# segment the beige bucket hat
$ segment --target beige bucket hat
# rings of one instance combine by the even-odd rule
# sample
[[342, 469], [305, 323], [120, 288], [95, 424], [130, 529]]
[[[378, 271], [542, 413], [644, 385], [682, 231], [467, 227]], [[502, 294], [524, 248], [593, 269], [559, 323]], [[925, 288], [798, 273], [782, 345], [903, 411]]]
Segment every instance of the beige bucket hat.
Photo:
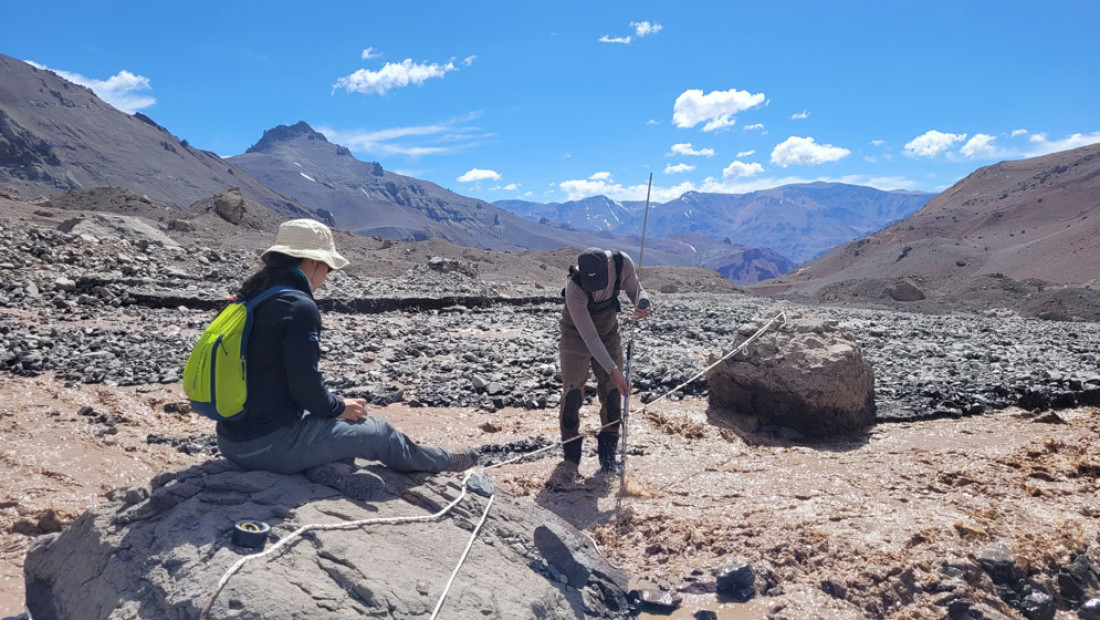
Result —
[[341, 269], [348, 265], [348, 261], [336, 251], [331, 230], [323, 223], [310, 219], [297, 219], [282, 223], [278, 231], [275, 243], [263, 253], [262, 257], [273, 251], [290, 256], [317, 260], [325, 263], [333, 270]]

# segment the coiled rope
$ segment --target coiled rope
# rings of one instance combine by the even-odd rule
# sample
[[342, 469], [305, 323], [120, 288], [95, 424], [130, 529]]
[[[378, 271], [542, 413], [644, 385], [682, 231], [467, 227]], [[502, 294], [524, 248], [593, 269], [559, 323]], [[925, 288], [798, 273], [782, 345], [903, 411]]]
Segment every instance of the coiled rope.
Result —
[[[460, 495], [439, 511], [430, 515], [408, 516], [374, 518], [338, 523], [304, 525], [278, 541], [266, 550], [242, 557], [230, 567], [219, 581], [217, 588], [199, 614], [199, 620], [206, 618], [215, 601], [233, 575], [237, 572], [249, 561], [267, 557], [293, 540], [310, 531], [349, 529], [374, 524], [393, 523], [405, 523], [435, 520], [445, 515], [468, 495], [467, 482], [474, 472], [469, 470], [463, 478], [462, 489]], [[482, 519], [483, 523], [488, 513], [488, 504]], [[442, 596], [436, 608], [437, 613], [442, 603]], [[480, 523], [473, 533], [475, 537], [480, 527]], [[458, 565], [460, 566], [465, 558], [465, 552]], [[466, 553], [473, 541], [472, 537]], [[450, 577], [453, 582], [454, 574]], [[445, 589], [443, 598], [447, 593]], [[459, 570], [456, 566], [455, 573]]]

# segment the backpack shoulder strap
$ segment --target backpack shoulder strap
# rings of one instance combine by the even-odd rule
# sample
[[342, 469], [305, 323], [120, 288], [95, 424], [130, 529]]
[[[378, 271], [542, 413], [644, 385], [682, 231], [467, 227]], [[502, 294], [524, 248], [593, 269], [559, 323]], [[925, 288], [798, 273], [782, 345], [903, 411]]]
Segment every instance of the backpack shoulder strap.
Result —
[[293, 287], [282, 285], [278, 285], [264, 291], [252, 299], [245, 301], [246, 315], [241, 342], [241, 357], [243, 361], [247, 356], [247, 351], [250, 338], [253, 314], [254, 309], [278, 294], [285, 292], [291, 292], [300, 295], [305, 295], [302, 291]]
[[612, 255], [616, 269], [616, 276], [614, 288], [614, 293], [617, 295], [621, 287], [621, 276], [624, 259], [622, 253], [618, 250], [612, 250]]
[[282, 292], [295, 292], [301, 294], [301, 291], [293, 287], [284, 285], [279, 285], [265, 290], [255, 297], [245, 302], [247, 309], [251, 311], [269, 299]]

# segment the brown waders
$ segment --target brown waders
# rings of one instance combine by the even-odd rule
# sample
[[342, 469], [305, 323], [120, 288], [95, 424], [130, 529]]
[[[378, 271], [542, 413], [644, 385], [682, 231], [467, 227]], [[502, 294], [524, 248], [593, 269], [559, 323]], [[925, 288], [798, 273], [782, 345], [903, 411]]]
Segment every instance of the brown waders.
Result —
[[[600, 404], [600, 415], [601, 427], [621, 420], [622, 397], [612, 382], [609, 373], [595, 360], [566, 311], [560, 322], [561, 339], [559, 347], [563, 392], [559, 416], [562, 442], [579, 436], [579, 416], [590, 366], [597, 380], [597, 393]], [[618, 314], [613, 307], [592, 316], [597, 332], [612, 359], [620, 369], [623, 365], [623, 354], [618, 322]], [[601, 467], [607, 469], [615, 466], [615, 456], [621, 427], [616, 424], [600, 431], [597, 437]], [[565, 460], [578, 464], [582, 453], [582, 438], [563, 445]]]

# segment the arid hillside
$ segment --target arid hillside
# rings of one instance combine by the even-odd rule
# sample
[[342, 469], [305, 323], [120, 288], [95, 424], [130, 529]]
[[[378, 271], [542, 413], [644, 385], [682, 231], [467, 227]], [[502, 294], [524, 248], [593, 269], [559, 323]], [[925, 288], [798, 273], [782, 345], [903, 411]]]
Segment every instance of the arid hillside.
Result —
[[875, 278], [959, 279], [998, 274], [1019, 281], [1034, 279], [1057, 284], [1084, 285], [1100, 276], [1100, 145], [1093, 145], [1020, 161], [1008, 161], [980, 169], [937, 196], [913, 216], [876, 233], [838, 247], [784, 277], [762, 284], [758, 290], [768, 293], [799, 291], [812, 294], [830, 285]]

